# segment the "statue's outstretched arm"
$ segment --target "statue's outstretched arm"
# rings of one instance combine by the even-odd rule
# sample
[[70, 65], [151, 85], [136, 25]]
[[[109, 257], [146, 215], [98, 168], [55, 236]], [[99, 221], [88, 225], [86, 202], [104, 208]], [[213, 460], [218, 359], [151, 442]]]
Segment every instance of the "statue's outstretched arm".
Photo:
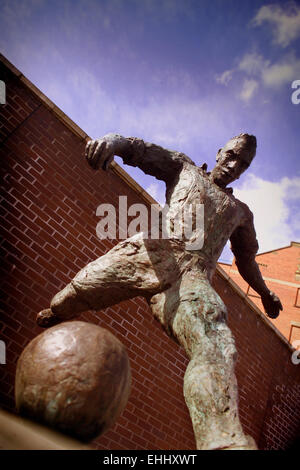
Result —
[[91, 167], [95, 169], [101, 168], [106, 170], [113, 159], [115, 155], [120, 156], [127, 165], [139, 167], [144, 172], [164, 181], [168, 181], [181, 170], [184, 163], [195, 165], [193, 161], [183, 153], [169, 150], [154, 144], [145, 142], [141, 139], [130, 137], [124, 137], [117, 134], [108, 134], [101, 138], [87, 143], [85, 155]]
[[255, 257], [258, 250], [258, 243], [256, 238], [256, 234], [253, 222], [253, 215], [249, 210], [249, 214], [244, 223], [234, 231], [230, 238], [231, 244], [231, 248], [236, 260], [236, 264], [241, 275], [246, 282], [260, 295], [265, 311], [269, 317], [276, 318], [282, 309], [282, 305], [278, 297], [274, 293], [269, 290], [264, 281], [258, 265], [255, 260]]

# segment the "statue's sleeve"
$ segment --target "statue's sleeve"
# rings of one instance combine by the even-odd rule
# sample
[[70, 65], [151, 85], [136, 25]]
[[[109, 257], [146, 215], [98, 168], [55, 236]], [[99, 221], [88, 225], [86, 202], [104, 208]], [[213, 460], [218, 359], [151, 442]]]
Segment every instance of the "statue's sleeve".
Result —
[[[237, 267], [242, 277], [261, 297], [270, 296], [270, 291], [265, 283], [255, 258], [258, 248], [258, 244], [253, 222], [253, 215], [247, 206], [243, 205], [246, 210], [246, 217], [242, 224], [236, 229], [230, 238], [232, 250], [234, 254]], [[279, 305], [281, 305], [279, 300]]]
[[247, 261], [254, 260], [257, 253], [259, 247], [254, 226], [253, 219], [253, 214], [246, 205], [242, 205], [244, 206], [245, 216], [241, 224], [236, 229], [232, 234], [230, 238], [231, 245], [231, 249], [237, 261], [240, 260]]
[[166, 149], [155, 144], [149, 143], [139, 139], [131, 137], [127, 139], [131, 142], [126, 154], [122, 155], [124, 163], [133, 166], [138, 167], [145, 173], [154, 176], [158, 179], [168, 182], [182, 169], [184, 163], [195, 164], [192, 160], [183, 153]]

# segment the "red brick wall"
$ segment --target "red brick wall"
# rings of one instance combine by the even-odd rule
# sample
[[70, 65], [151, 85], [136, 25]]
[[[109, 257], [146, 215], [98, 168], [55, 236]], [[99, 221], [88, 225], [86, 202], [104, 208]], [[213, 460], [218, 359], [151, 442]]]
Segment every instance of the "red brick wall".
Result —
[[[262, 274], [269, 289], [275, 292], [279, 297], [283, 306], [283, 310], [277, 319], [271, 320], [275, 327], [289, 340], [291, 328], [291, 322], [300, 322], [300, 285], [299, 280], [296, 275], [300, 258], [300, 245], [295, 244], [291, 246], [265, 253], [260, 254], [256, 256], [256, 260], [259, 265]], [[248, 295], [261, 311], [264, 311], [260, 298], [248, 285], [241, 277], [237, 271], [237, 267], [234, 262], [232, 265], [220, 265], [227, 273]], [[290, 341], [300, 340], [300, 328], [293, 327], [292, 333]], [[276, 282], [277, 279], [282, 282]]]
[[260, 266], [263, 276], [269, 277], [277, 279], [294, 283], [298, 282], [296, 278], [296, 272], [299, 264], [300, 256], [300, 245], [293, 244], [290, 246], [286, 247], [275, 250], [269, 252], [258, 254], [256, 258]]
[[[49, 306], [50, 299], [88, 262], [108, 251], [113, 244], [109, 241], [99, 241], [95, 231], [98, 220], [95, 214], [98, 203], [108, 202], [117, 204], [119, 195], [127, 195], [129, 203], [144, 202], [115, 172], [93, 172], [83, 159], [84, 141], [66, 127], [18, 78], [2, 65], [0, 78], [5, 80], [7, 87], [7, 105], [0, 108], [0, 145], [2, 178], [1, 223], [3, 232], [1, 272], [3, 276], [0, 327], [0, 339], [7, 343], [7, 364], [0, 366], [0, 406], [14, 412], [14, 379], [16, 363], [21, 352], [28, 342], [42, 331], [34, 322], [38, 310]], [[131, 395], [127, 407], [114, 427], [92, 444], [99, 449], [194, 449], [195, 445], [191, 423], [182, 393], [182, 383], [187, 361], [183, 350], [167, 337], [158, 323], [154, 321], [144, 299], [137, 298], [100, 312], [83, 314], [81, 319], [101, 325], [113, 332], [126, 345], [130, 359], [133, 379]], [[237, 373], [240, 390], [240, 413], [245, 430], [255, 437], [261, 448], [287, 448], [296, 437], [300, 414], [299, 405], [300, 384], [299, 367], [290, 363], [291, 352], [272, 330], [257, 316], [220, 276], [215, 276], [216, 288], [227, 304], [230, 312], [230, 324], [236, 337], [239, 354]]]

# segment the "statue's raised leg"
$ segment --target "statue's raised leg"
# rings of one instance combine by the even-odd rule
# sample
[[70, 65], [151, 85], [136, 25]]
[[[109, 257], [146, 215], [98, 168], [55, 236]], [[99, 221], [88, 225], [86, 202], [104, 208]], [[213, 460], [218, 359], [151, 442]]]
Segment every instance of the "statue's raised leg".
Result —
[[99, 310], [137, 296], [151, 297], [155, 293], [160, 292], [170, 286], [180, 275], [178, 265], [174, 255], [178, 250], [179, 256], [182, 252], [181, 247], [168, 240], [145, 239], [141, 232], [134, 236], [119, 243], [107, 253], [83, 268], [78, 273], [68, 285], [54, 296], [48, 309], [43, 310], [38, 314], [37, 321], [40, 326], [48, 327], [65, 320], [75, 318], [81, 313], [88, 310]]

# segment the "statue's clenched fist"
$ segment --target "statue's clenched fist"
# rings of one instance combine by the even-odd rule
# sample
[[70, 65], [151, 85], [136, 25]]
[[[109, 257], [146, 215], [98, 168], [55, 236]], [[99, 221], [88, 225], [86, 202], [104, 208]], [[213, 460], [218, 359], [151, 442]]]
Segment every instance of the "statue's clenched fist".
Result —
[[120, 153], [126, 144], [126, 139], [118, 134], [108, 134], [103, 137], [99, 139], [89, 141], [86, 146], [85, 152], [85, 156], [89, 164], [92, 168], [96, 170], [100, 168], [106, 171], [109, 165], [113, 160], [114, 155], [120, 155]]
[[261, 296], [261, 299], [266, 313], [269, 317], [274, 319], [278, 317], [280, 313], [280, 310], [283, 310], [283, 308], [279, 298], [276, 295], [276, 294], [271, 291], [268, 291], [270, 292], [266, 294]]

